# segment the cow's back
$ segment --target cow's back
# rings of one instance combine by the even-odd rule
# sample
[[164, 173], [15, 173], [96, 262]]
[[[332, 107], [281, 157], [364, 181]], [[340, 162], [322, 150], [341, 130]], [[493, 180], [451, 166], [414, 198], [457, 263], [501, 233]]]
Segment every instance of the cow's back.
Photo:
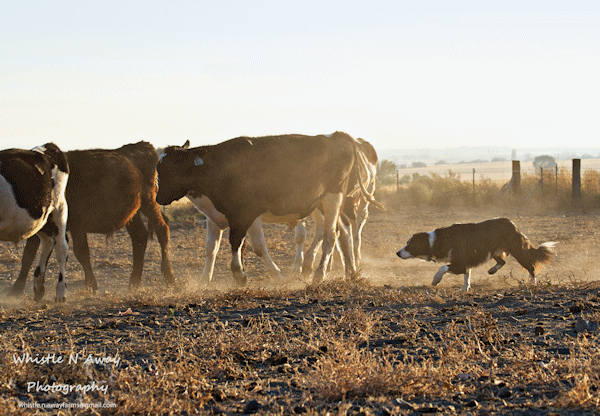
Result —
[[215, 201], [221, 198], [231, 198], [226, 205], [240, 203], [251, 200], [260, 210], [267, 206], [271, 214], [283, 216], [289, 214], [289, 206], [294, 204], [301, 218], [310, 214], [319, 204], [327, 193], [345, 192], [348, 179], [354, 164], [354, 139], [344, 133], [337, 132], [330, 136], [309, 136], [297, 135], [271, 136], [255, 138], [243, 137], [230, 140], [214, 146], [207, 147], [207, 153], [202, 163], [208, 164], [210, 175], [205, 179], [211, 182], [210, 190], [228, 190], [225, 195], [214, 196]]
[[137, 143], [125, 145], [115, 151], [127, 157], [140, 172], [142, 179], [142, 184], [145, 188], [148, 187], [154, 188], [156, 183], [156, 166], [158, 162], [158, 155], [156, 150], [153, 145], [147, 142], [142, 141]]

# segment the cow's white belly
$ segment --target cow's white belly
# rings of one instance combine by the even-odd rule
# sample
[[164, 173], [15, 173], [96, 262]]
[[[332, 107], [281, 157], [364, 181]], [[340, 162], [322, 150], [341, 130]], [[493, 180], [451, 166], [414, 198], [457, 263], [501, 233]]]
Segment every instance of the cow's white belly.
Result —
[[270, 212], [268, 212], [261, 215], [262, 221], [268, 223], [288, 224], [293, 227], [298, 221], [302, 219], [299, 214], [291, 214], [283, 216], [279, 216], [275, 215]]
[[[227, 218], [215, 208], [209, 198], [203, 195], [200, 198], [194, 197], [188, 194], [187, 197], [197, 208], [205, 214], [205, 216], [215, 223], [219, 228], [223, 230], [229, 227], [229, 224]], [[262, 222], [269, 223], [287, 224], [293, 227], [302, 217], [298, 214], [292, 214], [284, 216], [279, 216], [275, 215], [270, 212], [268, 212], [261, 215]]]
[[0, 176], [0, 241], [12, 241], [16, 242], [30, 237], [38, 232], [44, 225], [48, 218], [49, 210], [45, 209], [41, 218], [37, 219], [33, 219], [29, 214], [26, 209], [19, 207], [15, 199], [12, 187], [4, 177]]

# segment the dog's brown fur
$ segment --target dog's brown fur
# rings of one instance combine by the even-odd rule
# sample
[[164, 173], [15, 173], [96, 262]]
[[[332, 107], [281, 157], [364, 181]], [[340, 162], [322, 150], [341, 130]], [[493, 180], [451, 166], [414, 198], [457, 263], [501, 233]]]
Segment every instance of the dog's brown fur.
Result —
[[450, 263], [440, 269], [434, 278], [433, 285], [438, 284], [445, 272], [465, 275], [465, 285], [462, 289], [466, 291], [470, 288], [470, 269], [480, 265], [492, 257], [497, 262], [488, 272], [492, 274], [498, 271], [504, 264], [506, 255], [511, 255], [529, 272], [531, 280], [535, 282], [535, 272], [543, 264], [551, 260], [553, 254], [554, 242], [547, 242], [536, 248], [532, 245], [527, 237], [518, 231], [517, 227], [508, 218], [497, 218], [478, 223], [456, 224], [449, 227], [441, 228], [429, 233], [417, 233], [409, 240], [406, 246], [397, 252], [398, 256], [404, 259], [416, 257], [431, 261], [442, 261]]

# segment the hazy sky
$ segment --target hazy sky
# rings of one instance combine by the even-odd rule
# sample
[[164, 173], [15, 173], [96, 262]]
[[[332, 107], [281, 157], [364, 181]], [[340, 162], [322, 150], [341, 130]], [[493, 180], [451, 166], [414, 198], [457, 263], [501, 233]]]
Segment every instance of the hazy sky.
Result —
[[0, 7], [0, 146], [29, 148], [52, 140], [64, 149], [111, 148], [144, 139], [156, 145], [181, 144], [189, 138], [193, 146], [216, 143], [233, 137], [292, 133], [317, 134], [338, 130], [369, 140], [378, 148], [429, 148], [487, 145], [517, 147], [600, 146], [600, 1], [375, 1], [224, 1], [201, 0], [179, 1], [35, 1], [3, 1]]

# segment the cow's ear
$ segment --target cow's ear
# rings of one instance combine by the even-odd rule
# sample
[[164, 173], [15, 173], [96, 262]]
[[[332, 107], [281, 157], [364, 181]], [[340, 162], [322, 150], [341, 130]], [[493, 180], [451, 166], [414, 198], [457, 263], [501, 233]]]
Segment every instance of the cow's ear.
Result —
[[194, 152], [193, 157], [194, 155], [193, 166], [195, 167], [204, 165], [205, 162], [204, 159], [207, 153], [207, 149], [198, 149], [198, 150]]
[[189, 149], [190, 144], [189, 140], [186, 140], [186, 141], [182, 147], [184, 149]]

